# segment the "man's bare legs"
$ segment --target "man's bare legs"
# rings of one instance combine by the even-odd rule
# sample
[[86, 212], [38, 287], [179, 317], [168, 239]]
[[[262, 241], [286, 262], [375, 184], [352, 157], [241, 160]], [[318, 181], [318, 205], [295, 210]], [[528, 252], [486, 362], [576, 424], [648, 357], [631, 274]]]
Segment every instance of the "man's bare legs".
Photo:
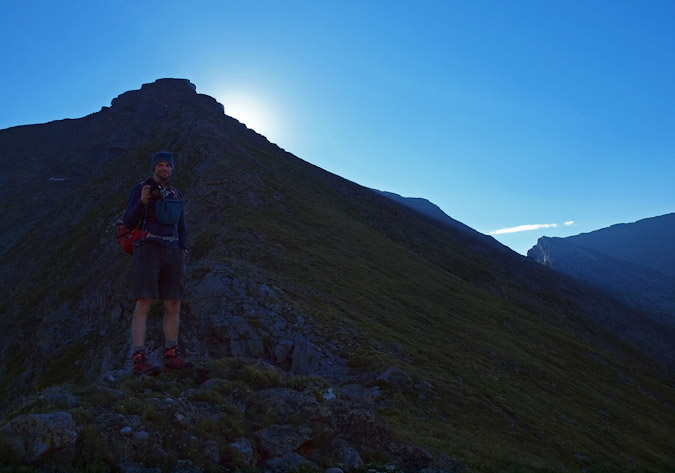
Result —
[[133, 365], [133, 373], [137, 375], [143, 374], [146, 375], [159, 375], [160, 369], [149, 363], [145, 355], [144, 348], [146, 332], [147, 317], [151, 307], [152, 299], [137, 299], [132, 321], [132, 341], [134, 346]]
[[[131, 329], [132, 333], [132, 340], [134, 347], [141, 347], [145, 345], [147, 318], [151, 308], [152, 303], [152, 299], [137, 299], [134, 312]], [[165, 342], [173, 343], [177, 342], [178, 338], [180, 315], [180, 307], [181, 301], [173, 299], [164, 301], [164, 312], [163, 329]]]
[[[193, 367], [193, 363], [184, 361], [179, 354], [177, 344], [180, 316], [180, 307], [181, 301], [177, 299], [164, 300], [164, 309], [163, 330], [165, 339], [164, 368], [169, 369], [180, 370]], [[147, 319], [152, 303], [152, 299], [138, 299], [136, 303], [132, 323], [132, 340], [134, 347], [134, 373], [155, 375], [160, 372], [159, 368], [155, 367], [148, 363], [144, 353]]]
[[143, 347], [145, 343], [147, 319], [152, 303], [152, 299], [137, 299], [132, 321], [131, 332], [132, 330], [132, 341], [135, 348]]
[[163, 329], [166, 344], [174, 344], [177, 342], [178, 338], [181, 300], [171, 299], [164, 301], [164, 312]]

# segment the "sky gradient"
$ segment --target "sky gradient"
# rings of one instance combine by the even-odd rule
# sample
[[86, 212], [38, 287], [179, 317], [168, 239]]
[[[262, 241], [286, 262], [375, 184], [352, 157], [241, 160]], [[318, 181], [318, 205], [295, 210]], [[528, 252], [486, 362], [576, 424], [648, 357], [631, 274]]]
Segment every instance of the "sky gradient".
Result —
[[225, 111], [300, 158], [367, 187], [430, 200], [454, 218], [524, 254], [540, 236], [567, 236], [675, 211], [675, 2], [670, 0], [508, 1], [250, 1], [178, 1], [38, 2], [30, 0], [3, 5], [1, 12], [0, 128], [88, 116], [122, 93], [163, 77], [185, 78], [224, 105]]

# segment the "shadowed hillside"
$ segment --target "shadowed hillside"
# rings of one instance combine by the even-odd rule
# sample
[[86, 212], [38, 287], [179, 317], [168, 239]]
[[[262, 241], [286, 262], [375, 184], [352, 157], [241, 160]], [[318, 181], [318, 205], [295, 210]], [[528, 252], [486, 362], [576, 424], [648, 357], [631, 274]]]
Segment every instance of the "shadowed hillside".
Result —
[[[31, 461], [39, 469], [52, 465], [119, 470], [126, 464], [169, 469], [188, 461], [198, 471], [352, 468], [389, 464], [410, 470], [459, 471], [666, 471], [675, 467], [670, 440], [675, 434], [671, 336], [656, 322], [602, 292], [525, 259], [487, 237], [431, 217], [297, 158], [223, 113], [223, 107], [185, 80], [163, 79], [118, 96], [110, 106], [84, 118], [0, 130], [3, 199], [0, 292], [1, 341], [0, 450], [12, 464]], [[181, 330], [181, 343], [198, 365], [194, 373], [147, 380], [130, 377], [130, 259], [119, 250], [108, 225], [126, 200], [129, 188], [150, 174], [150, 157], [157, 149], [171, 149], [176, 159], [176, 185], [186, 197], [190, 245]], [[29, 441], [17, 433], [27, 424], [60, 431], [61, 444], [30, 457]], [[157, 352], [162, 343], [159, 305], [149, 319], [149, 347]]]
[[527, 252], [529, 258], [555, 270], [569, 275], [579, 280], [607, 291], [624, 302], [651, 314], [653, 318], [675, 328], [675, 238], [675, 212], [667, 215], [645, 219], [629, 224], [619, 224], [591, 232], [564, 238], [540, 238], [537, 244]]

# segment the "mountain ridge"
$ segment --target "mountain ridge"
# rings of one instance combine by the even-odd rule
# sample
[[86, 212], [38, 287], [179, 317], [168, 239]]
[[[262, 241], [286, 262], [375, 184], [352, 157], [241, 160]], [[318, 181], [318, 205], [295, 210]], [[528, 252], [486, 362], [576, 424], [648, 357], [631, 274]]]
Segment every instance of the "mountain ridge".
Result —
[[632, 223], [618, 224], [591, 232], [564, 238], [540, 238], [537, 244], [528, 251], [528, 257], [551, 268], [608, 291], [628, 304], [641, 308], [671, 326], [675, 326], [675, 256], [675, 245], [671, 236], [675, 230], [675, 212], [660, 216], [643, 219]]
[[374, 190], [392, 200], [400, 203], [433, 219], [450, 226], [455, 229], [472, 236], [484, 242], [501, 250], [509, 251], [510, 249], [496, 240], [492, 237], [479, 232], [465, 224], [454, 219], [445, 213], [442, 209], [432, 202], [427, 199], [418, 197], [404, 197], [398, 194], [387, 191]]
[[[650, 266], [666, 274], [675, 275], [675, 244], [668, 236], [675, 231], [675, 213], [670, 213], [659, 216], [644, 218], [632, 223], [618, 223], [605, 228], [564, 238], [579, 246], [595, 250], [608, 256], [621, 259], [644, 266]], [[659, 251], [654, 251], [655, 247]]]
[[[8, 206], [0, 226], [5, 244], [0, 255], [0, 316], [7, 329], [0, 336], [0, 411], [4, 418], [0, 431], [14, 427], [23, 415], [41, 415], [53, 408], [72, 417], [79, 435], [64, 451], [80, 448], [85, 441], [97, 444], [113, 469], [123, 461], [143, 462], [133, 451], [107, 452], [99, 444], [118, 441], [120, 426], [107, 437], [108, 419], [115, 418], [171, 444], [171, 431], [160, 420], [156, 390], [166, 389], [186, 407], [181, 416], [214, 426], [200, 440], [198, 452], [177, 450], [203, 469], [225, 467], [232, 444], [249, 443], [254, 450], [249, 467], [264, 469], [297, 455], [317, 466], [336, 465], [344, 447], [364, 459], [377, 460], [379, 454], [402, 467], [433, 467], [448, 472], [467, 464], [472, 470], [576, 471], [580, 468], [630, 469], [631, 465], [665, 471], [673, 465], [666, 439], [672, 435], [673, 385], [657, 354], [667, 353], [660, 325], [603, 293], [545, 268], [468, 231], [461, 231], [297, 158], [225, 114], [215, 99], [200, 95], [189, 81], [164, 79], [123, 94], [99, 112], [74, 121], [0, 130], [0, 146], [8, 173], [0, 175]], [[175, 184], [186, 197], [190, 247], [181, 330], [183, 346], [216, 392], [205, 392], [195, 378], [148, 381], [128, 379], [129, 325], [132, 308], [128, 286], [129, 262], [106, 229], [134, 184], [149, 173], [149, 158], [156, 149], [173, 150], [177, 169]], [[319, 389], [333, 389], [340, 404], [323, 396], [311, 415], [338, 409], [345, 426], [367, 418], [365, 432], [308, 418], [301, 407]], [[191, 408], [194, 389], [212, 401], [203, 407], [219, 416], [240, 408], [239, 427], [220, 427]], [[272, 432], [290, 432], [322, 451], [324, 461], [307, 450], [269, 448]], [[155, 306], [149, 322], [149, 349], [161, 348], [160, 308]], [[61, 402], [71, 394], [95, 399], [102, 391], [111, 400], [102, 413], [85, 403]], [[208, 442], [215, 442], [220, 460], [215, 466], [202, 458]], [[277, 409], [266, 414], [259, 402], [275, 388]], [[380, 444], [362, 447], [369, 428], [382, 433]], [[396, 452], [384, 447], [393, 434], [398, 439]], [[194, 436], [204, 435], [188, 423], [180, 427]], [[159, 463], [179, 461], [166, 451]], [[22, 186], [47, 192], [17, 193]], [[54, 389], [59, 402], [43, 400]], [[305, 400], [294, 408], [286, 408], [299, 396]], [[260, 385], [261, 376], [278, 381]]]

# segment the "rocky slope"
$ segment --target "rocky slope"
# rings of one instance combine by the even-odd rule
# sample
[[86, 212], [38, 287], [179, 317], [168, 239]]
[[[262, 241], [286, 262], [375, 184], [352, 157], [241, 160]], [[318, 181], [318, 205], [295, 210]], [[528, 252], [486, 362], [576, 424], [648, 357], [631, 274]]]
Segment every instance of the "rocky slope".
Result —
[[[320, 169], [284, 151], [222, 112], [222, 106], [185, 80], [162, 79], [121, 95], [100, 111], [84, 118], [0, 130], [2, 200], [0, 275], [0, 464], [9, 468], [25, 463], [42, 470], [193, 471], [321, 469], [390, 464], [390, 468], [489, 471], [577, 471], [581, 469], [666, 470], [674, 466], [668, 439], [673, 437], [672, 337], [657, 322], [600, 291], [538, 265], [473, 232], [424, 215], [386, 197]], [[176, 159], [176, 185], [186, 197], [190, 244], [180, 341], [198, 368], [182, 375], [164, 373], [157, 379], [134, 379], [129, 375], [131, 300], [129, 292], [130, 260], [117, 246], [108, 224], [121, 209], [130, 188], [149, 174], [150, 157], [157, 149], [171, 149]], [[154, 357], [162, 347], [160, 304], [150, 313], [148, 346]]]

